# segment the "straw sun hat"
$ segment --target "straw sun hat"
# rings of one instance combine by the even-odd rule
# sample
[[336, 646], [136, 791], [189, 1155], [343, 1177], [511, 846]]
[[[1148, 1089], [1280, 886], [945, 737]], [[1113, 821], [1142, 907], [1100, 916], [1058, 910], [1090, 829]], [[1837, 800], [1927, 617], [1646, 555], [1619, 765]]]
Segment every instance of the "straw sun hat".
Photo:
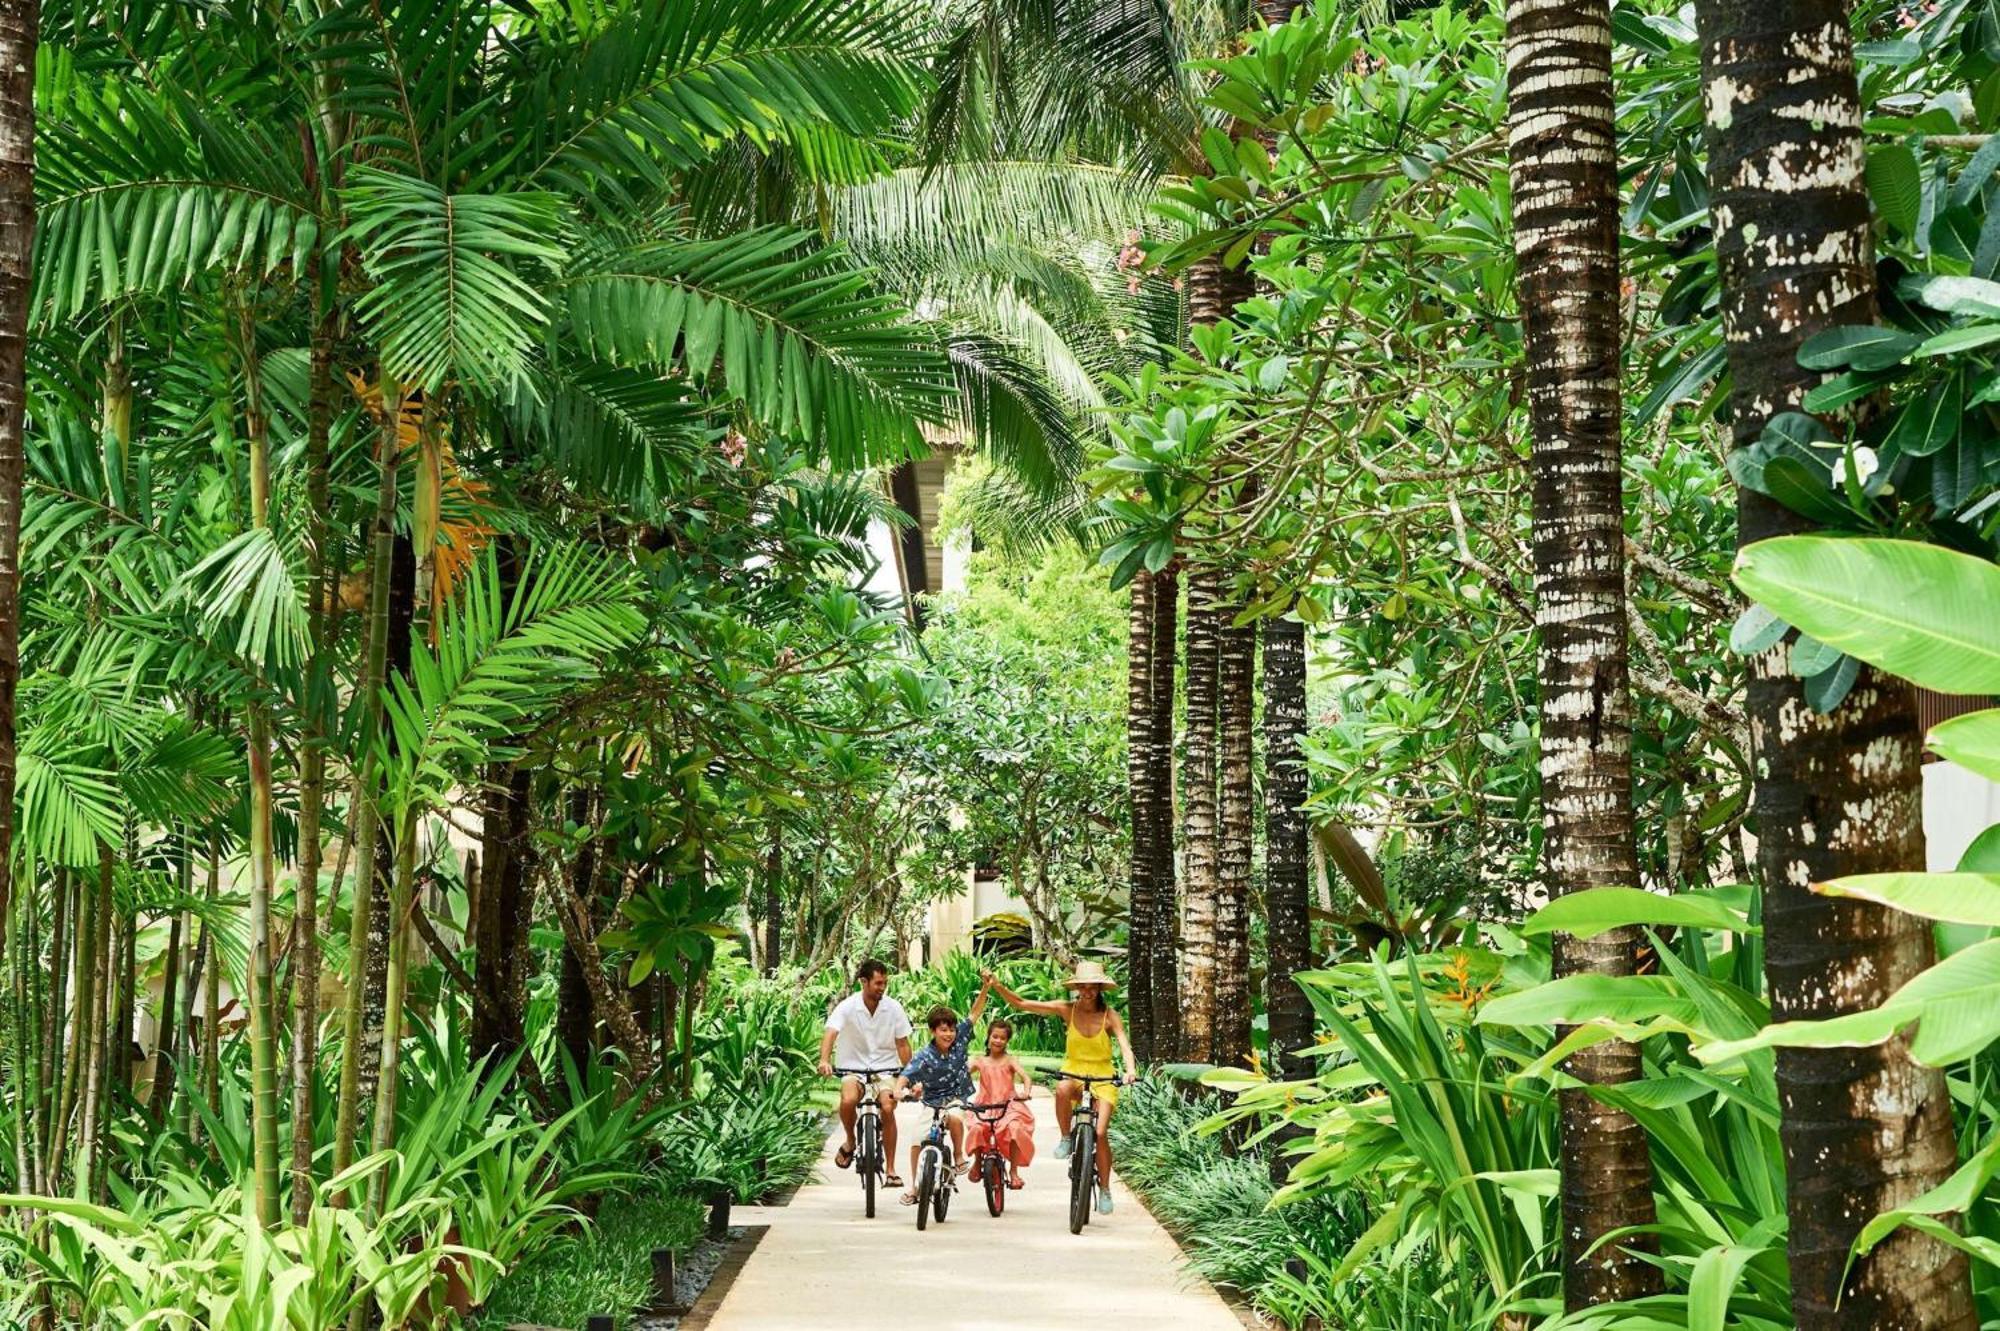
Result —
[[1076, 966], [1072, 975], [1064, 982], [1066, 987], [1074, 989], [1086, 985], [1100, 986], [1106, 989], [1113, 989], [1117, 987], [1115, 983], [1099, 963], [1092, 961], [1080, 961]]

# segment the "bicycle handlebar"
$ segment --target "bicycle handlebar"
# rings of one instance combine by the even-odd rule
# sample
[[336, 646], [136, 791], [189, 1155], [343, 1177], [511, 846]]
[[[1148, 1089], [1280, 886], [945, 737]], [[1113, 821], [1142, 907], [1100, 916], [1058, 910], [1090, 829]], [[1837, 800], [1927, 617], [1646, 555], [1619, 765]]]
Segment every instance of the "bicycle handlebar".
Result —
[[1063, 1081], [1073, 1081], [1086, 1084], [1101, 1083], [1121, 1083], [1127, 1080], [1126, 1074], [1115, 1074], [1107, 1076], [1088, 1074], [1081, 1074], [1059, 1071], [1050, 1075], [1051, 1084]]
[[832, 1071], [834, 1076], [843, 1077], [852, 1076], [865, 1078], [887, 1076], [899, 1076], [901, 1072], [901, 1067], [870, 1069], [860, 1069], [835, 1067]]

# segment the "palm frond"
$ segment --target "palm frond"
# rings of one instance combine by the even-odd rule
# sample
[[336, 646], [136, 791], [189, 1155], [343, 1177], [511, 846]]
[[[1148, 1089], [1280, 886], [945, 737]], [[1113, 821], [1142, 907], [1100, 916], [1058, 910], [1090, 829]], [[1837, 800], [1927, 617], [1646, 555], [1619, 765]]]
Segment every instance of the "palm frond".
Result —
[[1077, 420], [1038, 370], [1002, 340], [963, 331], [949, 338], [949, 346], [960, 390], [961, 424], [968, 437], [992, 460], [1015, 474], [1025, 491], [1048, 499], [1071, 490], [1084, 460]]
[[922, 134], [924, 159], [931, 164], [1005, 156], [1044, 157], [1073, 154], [1100, 161], [1131, 161], [1153, 171], [1175, 170], [1192, 152], [1199, 126], [1188, 68], [1190, 19], [1173, 0], [981, 0], [961, 8], [959, 25], [945, 35], [932, 66], [935, 89], [927, 106]]
[[123, 831], [123, 814], [114, 775], [70, 750], [46, 749], [33, 732], [24, 738], [18, 757], [15, 817], [16, 853], [54, 864], [77, 868], [97, 863], [99, 843], [116, 843]]
[[908, 457], [920, 446], [916, 422], [943, 420], [950, 402], [949, 366], [933, 341], [900, 304], [874, 289], [867, 274], [841, 247], [820, 245], [812, 233], [786, 227], [768, 227], [718, 239], [673, 239], [604, 247], [586, 255], [564, 283], [569, 319], [587, 350], [627, 365], [677, 363], [697, 383], [722, 387], [765, 427], [811, 446], [836, 467], [856, 467]]
[[597, 673], [644, 629], [632, 577], [607, 555], [581, 547], [558, 547], [527, 561], [511, 599], [504, 598], [497, 565], [490, 549], [443, 620], [436, 649], [414, 649], [408, 680], [399, 677], [383, 690], [383, 703], [394, 745], [386, 757], [391, 806], [401, 818], [442, 803], [475, 763], [510, 752], [505, 742], [533, 712]]
[[560, 361], [546, 364], [537, 372], [534, 392], [516, 392], [505, 401], [504, 413], [508, 426], [530, 453], [544, 457], [564, 478], [586, 492], [614, 498], [643, 510], [669, 492], [674, 477], [685, 471], [692, 452], [708, 445], [721, 434], [685, 382], [629, 367]]
[[824, 126], [851, 140], [868, 140], [890, 130], [914, 111], [919, 98], [921, 32], [907, 6], [883, 0], [646, 0], [569, 53], [529, 50], [544, 69], [516, 111], [529, 158], [524, 178], [584, 195], [602, 191], [625, 197], [660, 190], [670, 171], [687, 170], [738, 136], [766, 144], [795, 139], [810, 148], [812, 131]]
[[205, 633], [233, 641], [233, 654], [263, 669], [283, 669], [301, 662], [309, 628], [300, 573], [270, 528], [255, 527], [238, 534], [189, 569], [177, 590], [179, 599], [192, 609]]
[[357, 168], [345, 191], [353, 220], [344, 237], [357, 243], [374, 286], [355, 303], [362, 324], [380, 345], [385, 370], [431, 393], [450, 380], [499, 389], [518, 383], [526, 353], [550, 318], [547, 298], [521, 267], [554, 266], [563, 258], [561, 200], [549, 193], [468, 194], [447, 192], [425, 180], [372, 168]]
[[831, 229], [867, 261], [891, 255], [976, 256], [996, 245], [1017, 244], [1033, 249], [1071, 248], [1092, 237], [1110, 243], [1148, 222], [1154, 182], [1127, 170], [1081, 162], [1017, 160], [945, 164], [934, 169], [904, 168], [840, 191], [834, 198]]
[[88, 308], [140, 293], [158, 293], [185, 286], [204, 273], [223, 269], [265, 275], [288, 263], [296, 270], [319, 239], [319, 220], [291, 165], [292, 153], [257, 126], [227, 122], [207, 114], [191, 100], [127, 88], [114, 101], [79, 96], [76, 114], [45, 131], [37, 145], [38, 230], [32, 307], [46, 324], [70, 319]]

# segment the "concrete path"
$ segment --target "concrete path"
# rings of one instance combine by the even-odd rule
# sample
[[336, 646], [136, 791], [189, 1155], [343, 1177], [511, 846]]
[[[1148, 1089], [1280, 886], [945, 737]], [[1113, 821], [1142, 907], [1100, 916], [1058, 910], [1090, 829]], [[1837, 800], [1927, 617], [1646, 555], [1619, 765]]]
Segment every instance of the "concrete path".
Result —
[[[900, 1205], [896, 1192], [879, 1197], [876, 1218], [864, 1219], [859, 1181], [831, 1163], [841, 1133], [830, 1136], [818, 1175], [784, 1207], [737, 1209], [735, 1223], [771, 1226], [717, 1309], [710, 1331], [831, 1331], [869, 1324], [942, 1331], [1241, 1331], [1243, 1322], [1212, 1288], [1184, 1270], [1176, 1244], [1121, 1183], [1114, 1181], [1115, 1214], [1095, 1216], [1080, 1236], [1067, 1231], [1067, 1164], [1054, 1158], [1053, 1107], [1043, 1090], [1035, 1098], [1037, 1154], [1023, 1189], [1010, 1193], [1002, 1217], [989, 1216], [980, 1187], [962, 1179], [945, 1223], [916, 1232], [913, 1208]], [[928, 1124], [928, 1112], [907, 1104], [899, 1110], [898, 1172], [908, 1177], [907, 1147]]]

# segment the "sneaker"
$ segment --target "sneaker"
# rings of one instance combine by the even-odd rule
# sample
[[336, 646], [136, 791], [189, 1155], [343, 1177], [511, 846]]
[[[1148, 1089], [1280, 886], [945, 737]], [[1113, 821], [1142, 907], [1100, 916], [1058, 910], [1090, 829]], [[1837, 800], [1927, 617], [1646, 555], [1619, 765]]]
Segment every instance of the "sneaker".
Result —
[[1100, 1215], [1108, 1215], [1112, 1214], [1114, 1207], [1113, 1195], [1108, 1188], [1099, 1188], [1097, 1195], [1097, 1209]]
[[1069, 1137], [1065, 1136], [1058, 1140], [1054, 1150], [1054, 1159], [1068, 1159], [1072, 1152], [1072, 1143]]

